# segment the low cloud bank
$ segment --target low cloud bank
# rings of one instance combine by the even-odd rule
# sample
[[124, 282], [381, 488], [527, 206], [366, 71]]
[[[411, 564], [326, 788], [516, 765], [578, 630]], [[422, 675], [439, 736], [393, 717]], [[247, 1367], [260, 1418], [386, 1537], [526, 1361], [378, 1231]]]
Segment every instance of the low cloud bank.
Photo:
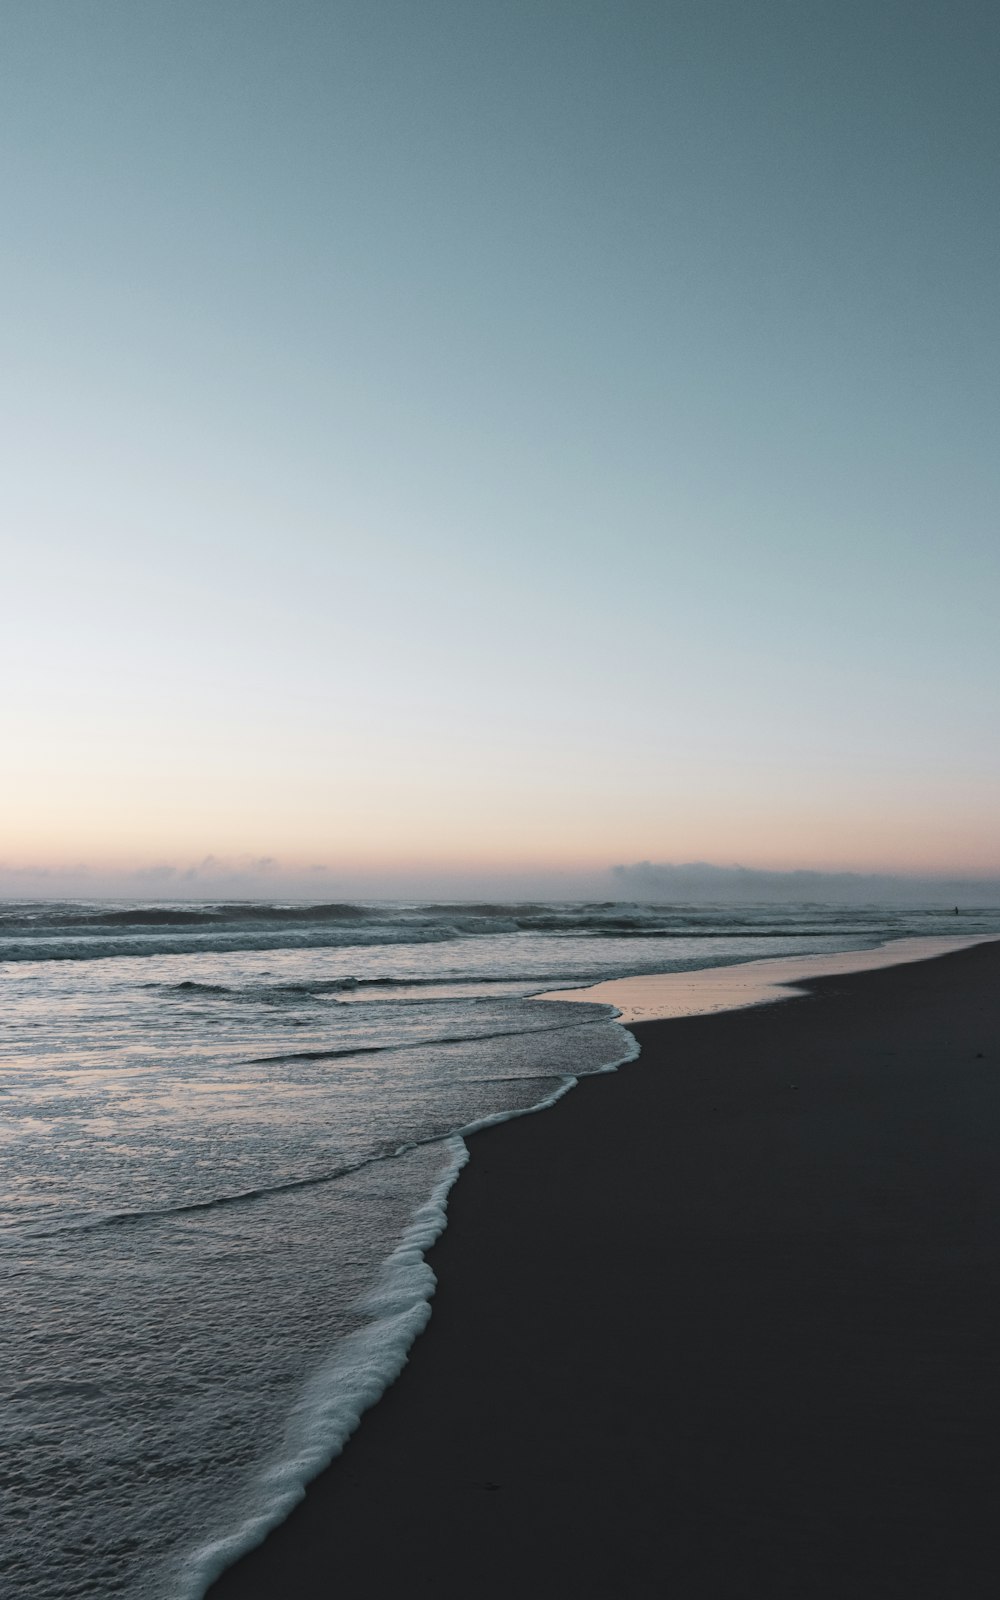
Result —
[[161, 862], [123, 869], [85, 864], [13, 866], [0, 861], [0, 900], [110, 899], [147, 902], [240, 899], [313, 901], [390, 900], [608, 900], [616, 892], [607, 868], [586, 871], [529, 867], [515, 869], [427, 866], [372, 868], [291, 863], [272, 857], [225, 857], [210, 855], [189, 863]]
[[[288, 891], [275, 859], [270, 857], [244, 857], [224, 859], [209, 855], [197, 862], [184, 864], [157, 863], [131, 868], [106, 868], [85, 863], [13, 866], [0, 861], [0, 899], [86, 899], [107, 897], [129, 899], [195, 899], [213, 896], [264, 896]], [[301, 886], [298, 893], [308, 894], [308, 887]]]
[[321, 901], [364, 899], [622, 901], [689, 904], [818, 903], [841, 905], [888, 904], [903, 907], [1000, 907], [1000, 878], [921, 877], [884, 874], [835, 873], [805, 870], [780, 872], [696, 862], [675, 864], [646, 861], [590, 871], [529, 867], [512, 870], [428, 867], [370, 869], [289, 863], [267, 856], [220, 857], [208, 855], [195, 862], [151, 864], [117, 869], [81, 864], [14, 866], [0, 862], [0, 899], [113, 899], [146, 901], [247, 899]]
[[1000, 907], [1000, 878], [923, 877], [882, 874], [836, 873], [806, 870], [778, 871], [719, 866], [703, 862], [677, 864], [645, 862], [614, 866], [610, 872], [616, 886], [616, 898], [640, 901], [668, 902], [879, 904], [907, 906], [958, 905]]

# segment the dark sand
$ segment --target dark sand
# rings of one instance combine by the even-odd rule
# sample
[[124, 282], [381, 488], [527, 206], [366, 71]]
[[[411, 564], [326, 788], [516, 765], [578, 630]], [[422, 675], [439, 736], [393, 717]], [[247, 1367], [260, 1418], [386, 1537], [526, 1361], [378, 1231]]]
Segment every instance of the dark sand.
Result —
[[440, 1282], [429, 1332], [416, 1343], [407, 1369], [285, 1525], [213, 1587], [212, 1600], [373, 1596], [663, 1596], [678, 1600], [773, 1600], [777, 1597], [968, 1600], [1000, 1594], [1000, 942], [914, 965], [811, 982], [807, 996], [739, 1012], [636, 1026], [643, 1057], [619, 1074], [586, 1080], [554, 1110], [475, 1135], [471, 1162], [452, 1194], [449, 1228], [430, 1256]]

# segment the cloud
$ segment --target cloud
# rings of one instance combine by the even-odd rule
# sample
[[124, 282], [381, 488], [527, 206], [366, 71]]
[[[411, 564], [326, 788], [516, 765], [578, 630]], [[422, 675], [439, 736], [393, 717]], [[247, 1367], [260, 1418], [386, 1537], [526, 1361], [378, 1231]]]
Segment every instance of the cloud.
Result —
[[913, 906], [954, 905], [1000, 906], [1000, 878], [970, 879], [842, 872], [836, 873], [810, 870], [772, 871], [699, 862], [677, 864], [645, 862], [612, 867], [612, 878], [624, 898], [651, 901], [750, 903], [896, 904]]
[[244, 856], [224, 858], [209, 854], [194, 862], [155, 861], [129, 867], [104, 867], [79, 863], [54, 866], [49, 864], [11, 865], [0, 862], [0, 897], [27, 898], [97, 898], [134, 899], [160, 896], [202, 898], [309, 894], [301, 873], [296, 867], [283, 872], [280, 864], [273, 856]]

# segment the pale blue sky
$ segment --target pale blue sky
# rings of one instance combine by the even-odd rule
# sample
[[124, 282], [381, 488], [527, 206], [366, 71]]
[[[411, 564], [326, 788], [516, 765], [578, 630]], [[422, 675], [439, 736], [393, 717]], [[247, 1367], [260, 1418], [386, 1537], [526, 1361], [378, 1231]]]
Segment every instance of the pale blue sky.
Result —
[[990, 871], [999, 869], [998, 638], [1000, 14], [990, 4], [852, 3], [300, 3], [35, 0], [0, 4], [2, 411], [4, 748], [10, 761], [0, 862], [125, 867], [259, 856], [384, 873], [476, 864], [519, 870], [699, 858], [750, 865]]

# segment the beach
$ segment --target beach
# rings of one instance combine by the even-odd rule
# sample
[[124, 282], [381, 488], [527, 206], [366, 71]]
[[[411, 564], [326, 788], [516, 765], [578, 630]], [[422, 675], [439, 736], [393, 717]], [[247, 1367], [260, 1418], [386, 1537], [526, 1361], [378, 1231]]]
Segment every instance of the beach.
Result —
[[210, 1589], [213, 1600], [354, 1594], [676, 1596], [680, 1600], [786, 1596], [975, 1597], [995, 1594], [1000, 1388], [995, 1354], [1000, 1308], [1000, 943], [995, 941], [929, 961], [807, 982], [800, 997], [740, 1010], [633, 1025], [642, 1057], [617, 1073], [586, 1079], [553, 1110], [473, 1134], [470, 1162], [450, 1198], [448, 1228], [428, 1256], [438, 1281], [429, 1331], [414, 1344], [408, 1367], [288, 1520]]

